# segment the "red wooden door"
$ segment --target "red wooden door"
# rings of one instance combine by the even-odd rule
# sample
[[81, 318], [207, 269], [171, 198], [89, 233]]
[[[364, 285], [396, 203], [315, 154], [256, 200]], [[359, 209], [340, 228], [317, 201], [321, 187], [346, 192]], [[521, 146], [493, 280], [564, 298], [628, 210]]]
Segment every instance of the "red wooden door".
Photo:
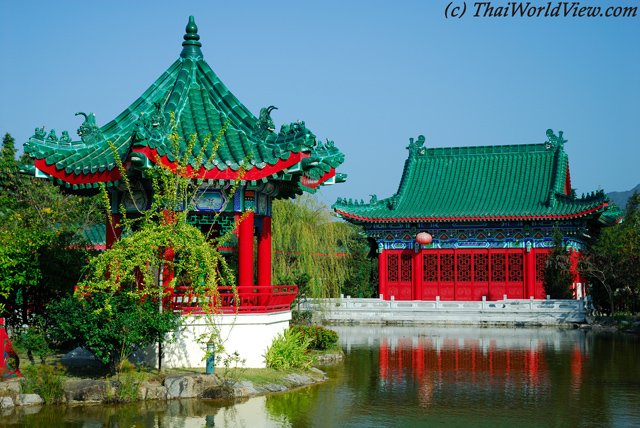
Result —
[[460, 251], [456, 251], [456, 275], [455, 300], [466, 301], [474, 300], [473, 297], [473, 254], [469, 251]]
[[504, 250], [494, 250], [489, 252], [490, 283], [489, 286], [489, 300], [502, 300], [504, 295], [506, 294], [506, 255]]
[[413, 300], [412, 285], [412, 250], [388, 250], [387, 255], [387, 284], [386, 289], [389, 296], [394, 296], [395, 300]]
[[421, 258], [422, 256], [422, 292], [421, 299], [427, 301], [434, 301], [439, 294], [439, 253], [435, 251], [426, 250], [428, 251], [422, 251]]
[[535, 249], [535, 287], [534, 298], [539, 299], [546, 299], [546, 294], [544, 290], [544, 278], [546, 261], [547, 261], [549, 253], [547, 249]]
[[520, 249], [515, 250], [508, 250], [506, 264], [507, 262], [507, 275], [506, 294], [509, 299], [521, 299], [525, 298], [524, 284], [524, 251]]
[[472, 300], [480, 301], [484, 297], [489, 298], [489, 255], [487, 250], [479, 250], [473, 252], [473, 295]]
[[440, 254], [440, 273], [439, 294], [441, 300], [455, 300], [455, 283], [456, 271], [455, 273], [456, 265], [455, 254], [453, 250], [443, 250]]

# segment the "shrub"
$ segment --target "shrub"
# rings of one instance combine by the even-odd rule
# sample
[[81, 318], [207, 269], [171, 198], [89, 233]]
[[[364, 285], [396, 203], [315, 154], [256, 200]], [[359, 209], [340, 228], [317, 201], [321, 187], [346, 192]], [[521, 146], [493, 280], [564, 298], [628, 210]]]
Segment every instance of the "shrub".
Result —
[[268, 347], [264, 356], [267, 367], [279, 370], [287, 370], [293, 368], [301, 368], [308, 369], [314, 361], [305, 354], [311, 341], [311, 338], [302, 338], [300, 333], [290, 329], [286, 329], [283, 334], [278, 334], [274, 339], [270, 347]]
[[120, 364], [120, 369], [117, 375], [116, 385], [119, 385], [114, 396], [111, 390], [111, 385], [108, 381], [104, 403], [124, 403], [139, 400], [140, 385], [143, 380], [143, 374], [139, 372], [133, 364], [127, 360], [123, 360]]
[[22, 385], [22, 393], [26, 394], [31, 393], [39, 394], [46, 404], [56, 404], [60, 403], [64, 394], [64, 382], [63, 377], [66, 371], [59, 362], [56, 366], [47, 365], [45, 364], [37, 366], [25, 366], [22, 370], [25, 380]]
[[291, 329], [296, 332], [299, 333], [302, 339], [310, 339], [310, 341], [307, 349], [324, 350], [332, 348], [338, 342], [338, 334], [334, 331], [321, 327], [292, 326]]
[[71, 341], [92, 352], [99, 361], [109, 366], [111, 374], [115, 374], [120, 363], [136, 350], [143, 349], [154, 342], [167, 340], [166, 335], [175, 331], [180, 325], [180, 316], [170, 311], [161, 312], [157, 303], [150, 299], [141, 300], [126, 293], [116, 294], [110, 297], [105, 293], [96, 292], [82, 298], [70, 297], [48, 306], [54, 322], [48, 333], [59, 342]]
[[43, 317], [36, 316], [33, 321], [32, 325], [24, 331], [20, 331], [14, 336], [13, 343], [16, 348], [26, 353], [32, 365], [35, 365], [34, 355], [39, 357], [41, 364], [46, 364], [46, 357], [55, 353], [50, 349], [46, 333], [46, 328]]

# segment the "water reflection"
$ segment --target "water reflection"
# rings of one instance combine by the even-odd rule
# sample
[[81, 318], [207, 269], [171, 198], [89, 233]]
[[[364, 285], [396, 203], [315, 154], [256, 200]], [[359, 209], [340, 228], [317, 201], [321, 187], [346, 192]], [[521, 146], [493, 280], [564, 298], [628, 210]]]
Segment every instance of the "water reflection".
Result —
[[319, 427], [385, 427], [460, 426], [494, 427], [507, 426], [530, 427], [627, 427], [639, 425], [640, 414], [640, 342], [636, 337], [623, 335], [596, 335], [575, 330], [379, 327], [336, 327], [347, 358], [344, 364], [325, 367], [332, 379], [326, 383], [290, 392], [231, 402], [189, 400], [139, 403], [123, 406], [76, 406], [21, 409], [0, 415], [1, 426], [62, 427]]

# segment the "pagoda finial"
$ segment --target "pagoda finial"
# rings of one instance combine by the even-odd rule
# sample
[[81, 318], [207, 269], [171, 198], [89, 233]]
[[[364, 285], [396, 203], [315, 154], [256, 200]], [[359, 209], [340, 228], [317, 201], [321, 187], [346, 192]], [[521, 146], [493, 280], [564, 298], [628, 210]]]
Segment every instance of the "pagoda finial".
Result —
[[202, 53], [199, 48], [203, 45], [199, 41], [200, 37], [197, 33], [198, 30], [193, 16], [189, 16], [189, 21], [186, 27], [186, 33], [184, 36], [184, 41], [181, 45], [184, 47], [182, 52], [180, 56], [184, 58], [189, 57], [198, 57], [202, 58]]

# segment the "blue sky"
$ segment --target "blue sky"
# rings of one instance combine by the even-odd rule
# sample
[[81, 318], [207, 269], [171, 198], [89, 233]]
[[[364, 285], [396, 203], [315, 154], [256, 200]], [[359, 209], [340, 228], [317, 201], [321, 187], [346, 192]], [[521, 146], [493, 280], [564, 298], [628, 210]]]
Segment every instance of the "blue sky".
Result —
[[[120, 113], [179, 57], [188, 15], [195, 15], [206, 60], [223, 82], [256, 116], [262, 106], [278, 106], [272, 116], [277, 126], [302, 119], [319, 139], [331, 138], [347, 157], [339, 171], [349, 174], [346, 183], [325, 188], [320, 195], [329, 204], [339, 196], [368, 200], [371, 193], [387, 198], [397, 190], [410, 136], [425, 135], [427, 147], [543, 143], [546, 129], [563, 130], [570, 161], [572, 184], [580, 194], [602, 188], [606, 191], [629, 190], [640, 182], [640, 15], [630, 18], [549, 18], [473, 17], [473, 3], [468, 2], [467, 14], [460, 19], [444, 18], [448, 1], [324, 1], [320, 2], [248, 1], [111, 1], [107, 2], [0, 0], [0, 133], [11, 132], [20, 147], [33, 133], [35, 127], [69, 131], [74, 139], [82, 119], [73, 115], [78, 111], [94, 112], [101, 127]], [[581, 6], [640, 6], [639, 0], [581, 0]], [[546, 1], [531, 1], [533, 6], [547, 5]], [[492, 2], [492, 6], [505, 6], [506, 2]]]

